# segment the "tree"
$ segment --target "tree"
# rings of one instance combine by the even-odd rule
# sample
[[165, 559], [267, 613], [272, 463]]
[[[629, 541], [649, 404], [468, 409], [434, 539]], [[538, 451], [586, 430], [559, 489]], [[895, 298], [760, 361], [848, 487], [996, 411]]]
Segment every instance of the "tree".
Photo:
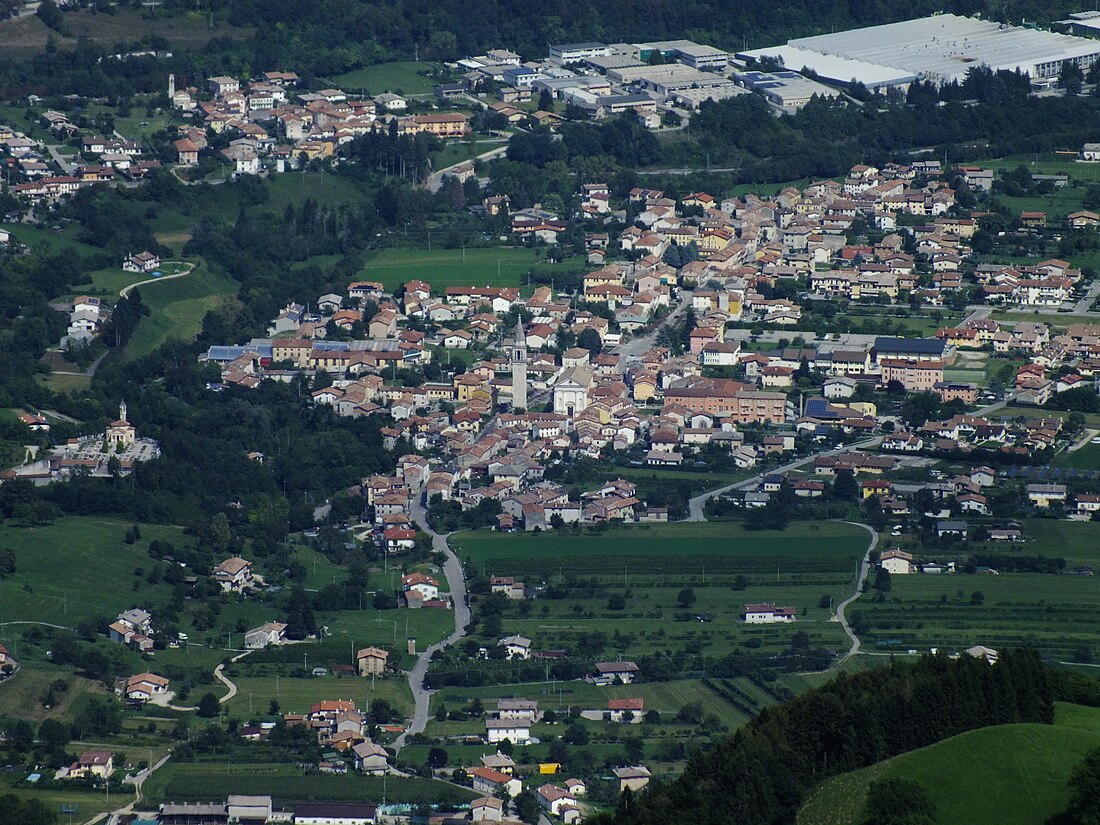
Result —
[[984, 604], [985, 598], [983, 591], [975, 591], [971, 594], [970, 601], [971, 606], [980, 606]]
[[533, 791], [529, 789], [524, 789], [514, 800], [516, 811], [521, 820], [529, 825], [536, 825], [541, 815], [542, 809]]
[[895, 778], [890, 780], [878, 780], [871, 782], [868, 789], [866, 825], [935, 825], [935, 808], [927, 791], [923, 786], [912, 780]]
[[1062, 63], [1059, 75], [1059, 85], [1064, 89], [1067, 96], [1075, 96], [1081, 93], [1084, 78], [1084, 74], [1082, 70], [1077, 64], [1067, 60]]
[[901, 415], [902, 419], [913, 429], [918, 428], [934, 417], [939, 409], [941, 401], [937, 394], [929, 392], [911, 394], [902, 402]]
[[277, 699], [272, 699], [269, 704], [267, 711], [268, 715], [274, 716], [280, 714], [280, 705]]
[[220, 704], [216, 696], [211, 692], [207, 692], [201, 697], [198, 707], [197, 716], [205, 718], [213, 718], [218, 716], [220, 712]]
[[577, 346], [588, 350], [593, 357], [600, 354], [602, 350], [602, 340], [597, 330], [590, 326], [583, 329], [577, 338]]
[[677, 601], [680, 606], [684, 608], [690, 608], [696, 601], [696, 595], [692, 588], [684, 588], [677, 594]]
[[552, 95], [548, 89], [545, 88], [541, 90], [538, 101], [538, 109], [547, 112], [553, 112], [554, 110], [555, 103]]
[[448, 759], [448, 754], [445, 749], [438, 747], [432, 747], [429, 751], [426, 760], [428, 767], [434, 769], [440, 769], [446, 766]]
[[854, 478], [853, 471], [846, 469], [841, 469], [836, 471], [833, 483], [832, 491], [833, 497], [839, 500], [852, 501], [856, 500], [858, 496], [858, 486]]
[[584, 725], [575, 722], [568, 727], [562, 736], [563, 741], [569, 744], [576, 745], [584, 745], [588, 743], [589, 739], [589, 734], [587, 729]]

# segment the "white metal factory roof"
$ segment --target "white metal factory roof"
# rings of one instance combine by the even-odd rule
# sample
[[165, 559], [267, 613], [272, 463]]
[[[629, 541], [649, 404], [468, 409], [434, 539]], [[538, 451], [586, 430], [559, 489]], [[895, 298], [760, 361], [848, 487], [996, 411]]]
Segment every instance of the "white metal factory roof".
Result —
[[799, 48], [789, 45], [782, 45], [737, 53], [737, 57], [743, 59], [769, 57], [781, 59], [785, 68], [799, 71], [804, 68], [810, 69], [823, 80], [844, 83], [855, 80], [872, 89], [884, 86], [908, 84], [918, 78], [916, 74], [902, 69]]
[[985, 65], [995, 69], [1019, 69], [1034, 76], [1057, 74], [1057, 65], [1063, 61], [1100, 54], [1100, 43], [1094, 40], [1018, 27], [950, 14], [941, 14], [908, 21], [792, 40], [787, 44], [794, 47], [907, 70], [940, 82], [963, 79], [971, 65]]

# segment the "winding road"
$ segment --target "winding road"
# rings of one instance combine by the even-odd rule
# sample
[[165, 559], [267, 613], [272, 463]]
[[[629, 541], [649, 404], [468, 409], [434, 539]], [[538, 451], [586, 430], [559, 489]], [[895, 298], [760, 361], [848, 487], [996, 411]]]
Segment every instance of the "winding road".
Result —
[[434, 551], [446, 555], [446, 561], [443, 568], [454, 607], [455, 629], [447, 638], [429, 647], [420, 653], [415, 665], [409, 674], [409, 686], [414, 698], [415, 706], [413, 717], [408, 727], [395, 741], [393, 746], [396, 752], [403, 747], [408, 736], [423, 733], [429, 718], [431, 691], [424, 686], [424, 680], [433, 654], [456, 643], [465, 636], [470, 622], [470, 609], [467, 603], [466, 585], [460, 560], [450, 547], [446, 535], [435, 532], [428, 523], [427, 514], [419, 491], [413, 496], [410, 515], [423, 531], [432, 537]]
[[196, 264], [191, 262], [173, 261], [165, 261], [164, 264], [177, 264], [187, 267], [184, 271], [174, 274], [151, 278], [130, 284], [122, 288], [119, 293], [120, 298], [127, 298], [131, 291], [135, 288], [154, 283], [159, 283], [183, 277], [194, 271]]
[[870, 566], [870, 556], [877, 546], [879, 539], [879, 533], [869, 525], [861, 522], [844, 522], [865, 529], [870, 533], [871, 541], [862, 559], [854, 593], [837, 606], [836, 616], [844, 631], [851, 641], [851, 646], [847, 653], [834, 663], [834, 667], [839, 666], [843, 661], [860, 652], [861, 642], [848, 623], [845, 612], [847, 607], [859, 599], [863, 592], [863, 586], [868, 574]]
[[816, 452], [783, 465], [755, 475], [747, 479], [707, 491], [689, 500], [689, 516], [686, 520], [690, 522], [698, 522], [705, 521], [704, 508], [708, 500], [732, 491], [745, 491], [757, 488], [762, 482], [764, 475], [781, 475], [810, 463], [820, 456], [838, 455], [849, 451], [874, 447], [881, 442], [881, 436], [877, 436], [825, 452]]

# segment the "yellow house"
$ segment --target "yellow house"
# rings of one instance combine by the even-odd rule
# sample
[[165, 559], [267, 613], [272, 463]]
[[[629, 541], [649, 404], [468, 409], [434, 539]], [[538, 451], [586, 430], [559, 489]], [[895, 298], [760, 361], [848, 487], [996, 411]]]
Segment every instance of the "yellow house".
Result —
[[873, 417], [877, 417], [877, 407], [874, 403], [868, 402], [849, 402], [847, 406], [861, 413], [866, 416]]
[[456, 391], [456, 401], [461, 402], [467, 401], [473, 394], [476, 390], [483, 389], [487, 386], [488, 382], [486, 379], [471, 373], [465, 373], [454, 378], [454, 384]]
[[707, 230], [699, 240], [698, 244], [701, 250], [709, 252], [719, 251], [726, 248], [732, 240], [732, 234], [726, 230]]
[[622, 285], [623, 281], [623, 273], [616, 268], [614, 269], [602, 269], [591, 272], [585, 274], [583, 280], [584, 291], [587, 292], [594, 288], [605, 285]]

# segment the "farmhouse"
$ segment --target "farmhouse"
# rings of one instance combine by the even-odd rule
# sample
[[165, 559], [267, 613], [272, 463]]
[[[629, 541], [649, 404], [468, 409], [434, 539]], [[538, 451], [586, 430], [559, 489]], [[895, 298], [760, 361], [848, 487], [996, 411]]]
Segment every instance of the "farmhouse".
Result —
[[796, 609], [792, 607], [779, 607], [770, 603], [762, 603], [758, 604], [745, 604], [744, 621], [749, 624], [766, 623], [791, 622], [795, 621], [796, 615]]
[[486, 719], [486, 739], [491, 744], [509, 740], [514, 744], [526, 744], [530, 739], [530, 731], [531, 723], [524, 719]]
[[633, 662], [602, 662], [596, 663], [597, 676], [593, 680], [595, 684], [603, 686], [619, 683], [626, 684], [631, 684], [639, 671], [638, 666]]
[[892, 575], [910, 574], [914, 571], [913, 556], [899, 549], [893, 548], [883, 552], [880, 562], [881, 567]]

